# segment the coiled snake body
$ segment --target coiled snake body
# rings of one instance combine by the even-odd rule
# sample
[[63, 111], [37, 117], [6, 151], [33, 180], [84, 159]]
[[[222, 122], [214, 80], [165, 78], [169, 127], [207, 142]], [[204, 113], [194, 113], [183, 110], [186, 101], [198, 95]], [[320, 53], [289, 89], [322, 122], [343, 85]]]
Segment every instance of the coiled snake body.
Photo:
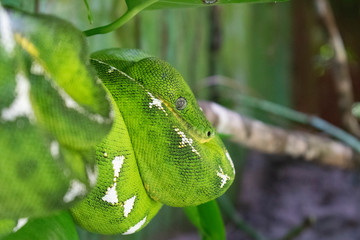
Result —
[[211, 200], [223, 194], [233, 181], [235, 172], [230, 156], [212, 127], [205, 117], [198, 105], [191, 91], [179, 73], [167, 63], [137, 50], [115, 49], [111, 49], [98, 52], [92, 55], [92, 63], [95, 67], [101, 80], [111, 94], [115, 113], [115, 122], [112, 130], [108, 136], [97, 148], [97, 155], [99, 170], [99, 175], [97, 185], [87, 198], [75, 207], [72, 211], [73, 215], [82, 226], [91, 231], [106, 233], [120, 233], [127, 234], [135, 232], [146, 225], [157, 212], [163, 204], [176, 207], [181, 207], [197, 205]]

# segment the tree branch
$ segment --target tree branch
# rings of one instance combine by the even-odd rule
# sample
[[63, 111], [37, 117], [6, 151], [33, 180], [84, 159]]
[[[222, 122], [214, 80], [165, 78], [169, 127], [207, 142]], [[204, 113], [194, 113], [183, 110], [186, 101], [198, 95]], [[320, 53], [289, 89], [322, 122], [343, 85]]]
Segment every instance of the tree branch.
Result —
[[235, 112], [225, 108], [213, 102], [199, 101], [199, 103], [209, 121], [214, 125], [219, 133], [231, 135], [231, 141], [241, 144], [253, 149], [272, 154], [287, 154], [293, 157], [302, 157], [308, 161], [337, 167], [347, 169], [359, 168], [359, 155], [348, 146], [340, 142], [332, 140], [328, 138], [313, 134], [295, 131], [288, 131], [277, 127], [271, 126], [256, 120], [245, 117]]
[[115, 30], [120, 27], [126, 23], [134, 17], [140, 12], [154, 3], [158, 1], [159, 0], [147, 0], [149, 1], [145, 1], [142, 3], [137, 5], [137, 6], [130, 8], [121, 16], [116, 20], [110, 24], [99, 27], [94, 28], [84, 31], [85, 36], [91, 36], [99, 34], [103, 34], [108, 33]]
[[354, 100], [352, 89], [352, 84], [346, 52], [342, 38], [339, 31], [334, 17], [330, 6], [327, 0], [315, 0], [315, 4], [320, 18], [324, 25], [329, 35], [329, 40], [335, 52], [334, 63], [332, 70], [336, 88], [339, 100], [339, 106], [342, 116], [342, 120], [344, 127], [357, 137], [360, 137], [360, 127], [356, 118], [352, 115], [351, 111]]
[[279, 240], [291, 240], [295, 239], [300, 235], [306, 230], [313, 226], [315, 222], [315, 219], [308, 217], [304, 219], [299, 226], [297, 226], [292, 229], [283, 237]]

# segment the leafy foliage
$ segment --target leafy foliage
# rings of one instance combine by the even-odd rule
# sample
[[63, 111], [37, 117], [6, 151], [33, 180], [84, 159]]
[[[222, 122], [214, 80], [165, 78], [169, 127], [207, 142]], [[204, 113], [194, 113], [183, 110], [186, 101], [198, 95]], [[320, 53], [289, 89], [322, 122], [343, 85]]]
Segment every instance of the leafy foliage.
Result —
[[197, 228], [201, 234], [203, 240], [224, 240], [226, 239], [224, 223], [223, 223], [220, 210], [215, 199], [210, 202], [193, 207], [184, 208], [186, 214], [190, 220]]
[[[275, 2], [271, 0], [183, 0], [179, 1], [175, 0], [158, 0], [158, 1], [149, 7], [148, 9], [155, 9], [174, 8], [191, 7], [195, 7], [213, 5], [227, 4], [244, 3], [266, 2]], [[279, 2], [283, 1], [287, 1], [285, 0], [280, 0]], [[130, 1], [132, 0], [127, 0]]]
[[[125, 0], [128, 8], [126, 12], [119, 18], [110, 24], [85, 31], [85, 34], [89, 36], [98, 34], [102, 34], [110, 32], [118, 28], [128, 21], [141, 11], [143, 10], [152, 9], [179, 8], [182, 7], [194, 7], [214, 5], [220, 4], [224, 4], [254, 2], [275, 2], [272, 0], [218, 0], [220, 1], [214, 0], [180, 0], [182, 1], [174, 0]], [[282, 1], [288, 1], [286, 0], [279, 0]]]

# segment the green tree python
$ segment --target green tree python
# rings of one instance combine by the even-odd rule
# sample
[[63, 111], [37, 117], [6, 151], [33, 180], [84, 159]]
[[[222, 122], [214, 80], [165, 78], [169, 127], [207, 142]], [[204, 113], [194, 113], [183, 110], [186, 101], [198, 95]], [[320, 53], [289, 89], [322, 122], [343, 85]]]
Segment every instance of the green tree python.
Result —
[[[0, 145], [3, 149], [0, 154], [0, 178], [2, 182], [10, 182], [9, 186], [2, 186], [0, 190], [0, 219], [12, 219], [43, 216], [57, 209], [70, 208], [74, 220], [88, 231], [106, 234], [131, 234], [143, 228], [157, 213], [163, 204], [175, 207], [195, 206], [217, 198], [225, 192], [234, 180], [235, 170], [230, 156], [219, 137], [200, 109], [192, 92], [180, 74], [166, 62], [138, 50], [128, 49], [107, 49], [92, 54], [89, 58], [86, 52], [83, 35], [71, 25], [54, 17], [27, 14], [15, 11], [6, 11], [0, 7], [1, 22], [10, 26], [0, 33], [0, 41], [6, 37], [13, 41], [13, 45], [0, 44], [0, 74], [8, 78], [0, 78], [0, 131]], [[26, 108], [16, 111], [17, 101], [25, 104]], [[65, 57], [69, 61], [60, 61]], [[96, 166], [93, 160], [96, 156]]]

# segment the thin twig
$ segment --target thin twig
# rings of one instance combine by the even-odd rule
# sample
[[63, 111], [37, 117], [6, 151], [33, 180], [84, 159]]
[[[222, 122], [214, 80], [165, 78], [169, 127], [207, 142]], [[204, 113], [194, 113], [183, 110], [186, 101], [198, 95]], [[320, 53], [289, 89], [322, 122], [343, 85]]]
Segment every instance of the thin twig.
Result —
[[339, 31], [330, 5], [327, 0], [315, 0], [315, 2], [319, 16], [325, 27], [329, 35], [329, 40], [334, 50], [335, 54], [333, 65], [333, 75], [338, 96], [339, 100], [339, 106], [342, 116], [342, 120], [344, 127], [357, 137], [360, 137], [360, 127], [357, 120], [351, 113], [352, 106], [354, 99], [352, 89], [352, 82], [346, 52], [342, 38]]
[[159, 0], [148, 0], [143, 3], [136, 6], [128, 9], [123, 15], [113, 22], [107, 25], [91, 29], [84, 31], [85, 36], [90, 36], [100, 34], [104, 34], [115, 30], [120, 27], [127, 22], [137, 15], [140, 12], [150, 6], [154, 3], [158, 1]]
[[353, 169], [359, 167], [359, 155], [350, 147], [340, 142], [328, 138], [313, 134], [295, 131], [289, 131], [276, 127], [265, 124], [263, 122], [245, 117], [237, 113], [212, 102], [199, 101], [199, 103], [209, 121], [214, 125], [219, 133], [231, 135], [232, 141], [263, 152], [273, 154], [287, 154], [294, 157], [302, 157], [308, 161], [312, 161], [316, 163], [333, 166], [346, 169]]
[[[333, 137], [344, 142], [353, 148], [360, 154], [360, 141], [355, 137], [343, 130], [316, 116], [305, 114], [277, 104], [261, 99], [253, 97], [249, 95], [241, 94], [237, 94], [237, 100], [242, 106], [258, 109], [268, 113], [274, 114], [283, 118], [302, 124], [309, 125], [328, 134]], [[214, 85], [223, 85], [229, 87], [230, 89], [234, 89], [238, 92], [243, 92], [248, 89], [243, 89], [239, 84], [231, 83], [231, 81], [226, 79], [222, 80], [225, 77], [219, 76], [215, 76], [207, 78], [206, 82], [207, 86]], [[351, 113], [354, 113], [353, 107], [352, 105]]]
[[90, 24], [93, 24], [93, 18], [91, 10], [89, 4], [87, 0], [83, 0], [87, 10], [88, 18]]
[[234, 223], [235, 223], [236, 227], [242, 231], [253, 240], [266, 240], [266, 238], [260, 233], [255, 229], [246, 223], [244, 219], [237, 213], [233, 205], [229, 199], [226, 195], [224, 195], [219, 198], [218, 199], [218, 203], [224, 214]]
[[289, 231], [289, 232], [285, 234], [286, 235], [278, 240], [292, 240], [299, 236], [301, 234], [306, 230], [313, 226], [315, 222], [315, 219], [308, 217], [303, 220], [299, 226], [297, 226]]

